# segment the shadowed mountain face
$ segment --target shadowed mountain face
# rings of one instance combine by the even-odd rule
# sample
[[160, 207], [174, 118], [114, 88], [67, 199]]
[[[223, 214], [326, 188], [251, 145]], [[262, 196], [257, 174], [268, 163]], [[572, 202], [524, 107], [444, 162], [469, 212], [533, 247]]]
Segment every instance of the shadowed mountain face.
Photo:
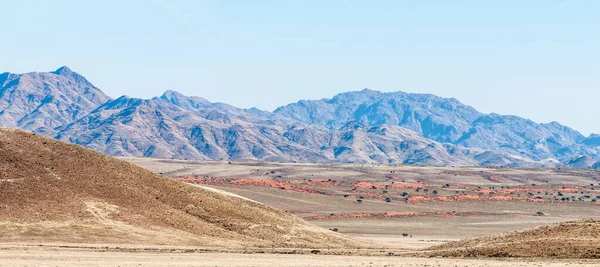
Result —
[[489, 164], [496, 165], [508, 164], [506, 155], [528, 161], [540, 161], [556, 159], [562, 162], [569, 162], [575, 157], [587, 155], [598, 160], [600, 142], [597, 134], [587, 138], [575, 130], [555, 122], [541, 124], [519, 117], [494, 114], [483, 114], [455, 99], [448, 99], [426, 94], [412, 94], [401, 92], [385, 93], [366, 89], [358, 92], [342, 93], [331, 99], [300, 101], [277, 109], [273, 113], [308, 124], [321, 125], [333, 130], [350, 121], [358, 121], [368, 126], [387, 125], [396, 125], [413, 130], [425, 137], [441, 142], [471, 148], [477, 148], [502, 154], [501, 156], [490, 159]]
[[336, 129], [350, 121], [357, 121], [369, 125], [388, 125], [401, 126], [419, 132], [425, 137], [441, 142], [452, 142], [459, 138], [463, 133], [469, 129], [470, 123], [482, 115], [472, 107], [464, 105], [455, 99], [448, 99], [426, 94], [412, 94], [401, 92], [385, 93], [367, 89], [357, 92], [350, 92], [339, 94], [331, 99], [301, 101], [276, 109], [274, 113], [291, 118], [303, 123], [321, 125], [331, 129]]
[[217, 107], [190, 108], [187, 100], [185, 106], [181, 107], [158, 98], [148, 100], [120, 97], [101, 106], [86, 116], [67, 126], [55, 137], [69, 142], [79, 144], [113, 155], [124, 156], [211, 159], [254, 159], [280, 161], [326, 162], [330, 161], [351, 162], [385, 162], [469, 165], [477, 164], [465, 156], [452, 156], [443, 145], [425, 138], [410, 130], [396, 126], [363, 127], [359, 124], [350, 123], [339, 130], [333, 131], [320, 127], [299, 124], [291, 125], [257, 117], [238, 109], [228, 112]]
[[273, 112], [251, 109], [240, 109], [227, 104], [210, 102], [200, 97], [189, 97], [173, 91], [166, 91], [162, 96], [149, 99], [140, 99], [123, 96], [113, 100], [105, 95], [82, 76], [64, 67], [51, 73], [0, 74], [0, 125], [31, 130], [112, 155], [169, 158], [212, 159], [242, 159], [302, 162], [362, 162], [445, 165], [562, 166], [592, 167], [600, 159], [600, 139], [596, 134], [586, 138], [578, 132], [557, 123], [539, 124], [519, 117], [494, 114], [483, 114], [457, 100], [422, 94], [411, 94], [402, 92], [384, 93], [366, 89], [361, 91], [342, 93], [330, 99], [301, 101], [279, 108]]
[[36, 73], [16, 74], [6, 73], [0, 74], [0, 126], [15, 127], [51, 135], [55, 134], [63, 126], [86, 115], [93, 110], [110, 99], [110, 98], [80, 75], [64, 66], [55, 71], [48, 73]]

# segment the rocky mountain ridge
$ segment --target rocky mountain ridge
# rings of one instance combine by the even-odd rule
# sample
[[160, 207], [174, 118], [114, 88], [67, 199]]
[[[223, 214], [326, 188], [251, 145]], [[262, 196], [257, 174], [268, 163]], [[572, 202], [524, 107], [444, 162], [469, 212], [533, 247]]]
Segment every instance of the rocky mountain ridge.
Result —
[[0, 74], [0, 125], [8, 127], [15, 127], [45, 134], [51, 136], [55, 134], [64, 126], [86, 115], [100, 105], [111, 99], [83, 77], [66, 67], [62, 67], [53, 72], [45, 73], [32, 73], [20, 74], [4, 73]]
[[400, 92], [384, 93], [368, 89], [339, 94], [331, 99], [304, 100], [281, 107], [272, 112], [255, 109], [242, 109], [223, 103], [213, 103], [200, 97], [190, 97], [171, 90], [151, 99], [142, 99], [123, 96], [112, 100], [82, 76], [64, 66], [53, 72], [17, 74], [6, 73], [0, 74], [0, 126], [21, 128], [87, 147], [110, 155], [167, 158], [182, 158], [208, 160], [237, 159], [302, 162], [386, 163], [458, 166], [465, 165], [521, 166], [526, 167], [571, 167], [586, 168], [600, 165], [600, 144], [598, 135], [584, 136], [572, 129], [557, 123], [540, 124], [519, 117], [494, 114], [483, 114], [453, 98], [443, 98], [432, 95]]

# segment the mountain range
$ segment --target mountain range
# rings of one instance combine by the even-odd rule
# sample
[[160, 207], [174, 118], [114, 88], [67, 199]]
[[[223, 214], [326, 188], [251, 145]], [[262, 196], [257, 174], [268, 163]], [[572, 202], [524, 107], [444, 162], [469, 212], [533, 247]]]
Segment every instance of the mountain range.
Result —
[[280, 107], [272, 112], [255, 109], [243, 109], [222, 103], [213, 103], [200, 97], [186, 96], [174, 91], [166, 91], [163, 95], [149, 99], [141, 99], [124, 96], [114, 99], [108, 96], [82, 76], [66, 67], [62, 67], [52, 72], [16, 74], [0, 73], [0, 125], [27, 130], [84, 146], [113, 156], [124, 156], [216, 160], [240, 159], [272, 161], [412, 164], [454, 166], [486, 165], [497, 166], [600, 168], [600, 135], [592, 134], [588, 138], [577, 131], [556, 122], [541, 124], [520, 117], [495, 114], [484, 114], [453, 98], [444, 98], [433, 95], [398, 92], [386, 93], [367, 89], [339, 94], [330, 99], [303, 100]]

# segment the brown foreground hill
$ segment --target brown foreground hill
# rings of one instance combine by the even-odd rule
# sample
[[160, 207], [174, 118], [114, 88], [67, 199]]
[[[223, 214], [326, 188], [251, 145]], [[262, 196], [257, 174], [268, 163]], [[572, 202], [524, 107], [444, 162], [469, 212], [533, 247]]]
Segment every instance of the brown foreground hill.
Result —
[[596, 219], [573, 221], [558, 223], [526, 230], [452, 242], [430, 248], [434, 251], [432, 256], [469, 257], [524, 257], [547, 258], [571, 258], [600, 259], [600, 220]]
[[343, 236], [310, 224], [283, 211], [230, 194], [187, 184], [167, 178], [130, 164], [76, 145], [69, 144], [26, 132], [10, 129], [0, 129], [0, 242], [53, 242], [188, 245], [239, 247], [243, 246], [262, 247], [312, 247], [316, 248], [357, 247], [357, 243]]

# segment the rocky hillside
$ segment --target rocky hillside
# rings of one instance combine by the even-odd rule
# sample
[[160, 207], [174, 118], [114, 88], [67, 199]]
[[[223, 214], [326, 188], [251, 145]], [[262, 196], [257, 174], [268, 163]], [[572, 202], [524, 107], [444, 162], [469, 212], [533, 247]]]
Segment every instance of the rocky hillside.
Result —
[[235, 195], [183, 183], [151, 172], [136, 166], [85, 148], [22, 131], [2, 128], [0, 134], [0, 209], [0, 241], [23, 242], [63, 243], [144, 244], [194, 245], [215, 247], [308, 247], [313, 248], [346, 247], [359, 247], [354, 241], [331, 231], [317, 227], [287, 213]]
[[556, 167], [560, 166], [585, 168], [600, 165], [600, 139], [596, 134], [586, 138], [577, 131], [556, 123], [540, 124], [519, 117], [494, 114], [483, 114], [459, 101], [425, 94], [412, 94], [401, 92], [386, 93], [370, 90], [342, 93], [330, 99], [300, 101], [269, 112], [256, 109], [242, 109], [223, 103], [213, 103], [203, 98], [186, 96], [173, 91], [167, 91], [161, 96], [150, 99], [139, 99], [126, 96], [110, 99], [80, 75], [64, 67], [54, 72], [18, 74], [5, 73], [0, 75], [0, 125], [30, 130], [93, 149], [110, 155], [169, 158], [212, 159], [239, 159], [302, 162], [370, 162], [403, 164], [520, 166]]

